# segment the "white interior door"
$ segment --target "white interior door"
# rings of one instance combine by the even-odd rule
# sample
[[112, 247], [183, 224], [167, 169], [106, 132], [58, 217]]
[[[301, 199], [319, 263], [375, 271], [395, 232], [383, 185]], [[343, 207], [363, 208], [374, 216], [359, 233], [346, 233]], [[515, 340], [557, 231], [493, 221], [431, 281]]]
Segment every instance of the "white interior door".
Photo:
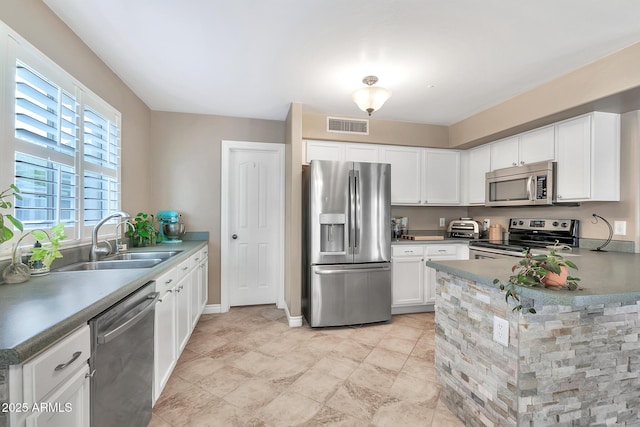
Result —
[[281, 303], [283, 290], [283, 273], [284, 163], [284, 148], [282, 144], [254, 143], [223, 141], [222, 214], [222, 266], [221, 307], [224, 312], [231, 306]]

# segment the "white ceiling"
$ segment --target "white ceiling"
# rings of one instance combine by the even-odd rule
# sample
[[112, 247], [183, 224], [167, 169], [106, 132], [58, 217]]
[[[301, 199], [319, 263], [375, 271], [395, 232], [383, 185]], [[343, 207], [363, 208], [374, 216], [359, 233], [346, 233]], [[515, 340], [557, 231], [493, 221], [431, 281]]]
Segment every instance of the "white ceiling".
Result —
[[291, 102], [302, 102], [306, 111], [366, 118], [351, 100], [351, 92], [361, 86], [364, 75], [377, 74], [380, 86], [393, 90], [392, 97], [373, 117], [420, 123], [451, 124], [634, 43], [640, 40], [640, 0], [204, 0], [43, 0], [152, 110], [208, 114], [284, 120]]

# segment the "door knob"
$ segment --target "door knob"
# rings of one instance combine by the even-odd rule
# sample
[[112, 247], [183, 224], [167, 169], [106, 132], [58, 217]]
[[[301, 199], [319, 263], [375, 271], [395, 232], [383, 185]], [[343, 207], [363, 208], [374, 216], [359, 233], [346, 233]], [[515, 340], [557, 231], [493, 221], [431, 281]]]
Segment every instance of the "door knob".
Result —
[[233, 234], [232, 236], [232, 240], [233, 238], [234, 240], [238, 238], [237, 234]]

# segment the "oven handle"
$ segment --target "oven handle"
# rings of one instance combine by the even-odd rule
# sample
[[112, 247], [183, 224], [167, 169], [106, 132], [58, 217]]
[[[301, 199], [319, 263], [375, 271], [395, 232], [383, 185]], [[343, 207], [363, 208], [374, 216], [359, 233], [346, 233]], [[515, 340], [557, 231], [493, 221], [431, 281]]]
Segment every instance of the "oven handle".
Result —
[[138, 306], [146, 304], [142, 310], [126, 322], [121, 325], [98, 336], [97, 340], [99, 344], [105, 344], [116, 338], [139, 322], [148, 312], [154, 308], [155, 304], [159, 297], [159, 292], [153, 292], [148, 295]]

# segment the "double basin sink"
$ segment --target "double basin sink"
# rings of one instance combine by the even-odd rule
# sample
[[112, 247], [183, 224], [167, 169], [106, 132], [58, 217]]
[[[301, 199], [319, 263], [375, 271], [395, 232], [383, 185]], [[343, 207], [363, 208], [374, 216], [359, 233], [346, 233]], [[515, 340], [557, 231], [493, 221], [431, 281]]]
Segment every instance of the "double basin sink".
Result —
[[109, 270], [118, 269], [129, 269], [150, 268], [181, 252], [179, 251], [151, 251], [149, 252], [130, 252], [114, 254], [98, 261], [87, 261], [75, 263], [58, 268], [54, 271], [62, 272], [77, 271]]

